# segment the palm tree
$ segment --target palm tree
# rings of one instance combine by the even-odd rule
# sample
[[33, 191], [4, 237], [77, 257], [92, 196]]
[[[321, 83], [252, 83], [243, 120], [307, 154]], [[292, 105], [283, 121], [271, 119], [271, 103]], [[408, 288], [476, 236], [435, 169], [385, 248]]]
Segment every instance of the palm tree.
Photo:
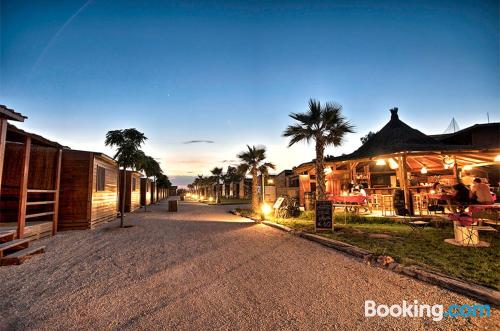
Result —
[[251, 198], [252, 210], [257, 213], [259, 208], [258, 185], [258, 177], [259, 173], [264, 175], [267, 174], [269, 169], [275, 169], [275, 165], [268, 162], [263, 162], [266, 158], [266, 149], [264, 146], [260, 146], [256, 147], [247, 145], [247, 151], [244, 151], [236, 156], [241, 160], [241, 164], [238, 167], [238, 171], [244, 177], [246, 173], [250, 173], [252, 176], [252, 200]]
[[[156, 186], [156, 181], [157, 179], [163, 172], [160, 165], [153, 157], [144, 155], [141, 161], [140, 160], [142, 170], [143, 170], [147, 178], [151, 177], [155, 180], [153, 182]], [[147, 206], [145, 205], [143, 210], [147, 211]]]
[[324, 167], [324, 153], [325, 149], [328, 145], [339, 146], [343, 143], [344, 137], [347, 133], [354, 133], [354, 127], [342, 116], [342, 106], [332, 102], [328, 102], [322, 106], [319, 101], [310, 98], [308, 111], [304, 113], [291, 113], [289, 116], [298, 122], [293, 125], [289, 125], [282, 135], [285, 137], [291, 137], [288, 147], [289, 147], [300, 141], [305, 141], [309, 143], [311, 140], [315, 140], [316, 157], [315, 161], [317, 189], [316, 195], [318, 199], [324, 199], [326, 190], [325, 184]]
[[[116, 152], [113, 157], [121, 168], [123, 169], [124, 174], [124, 178], [122, 187], [123, 191], [123, 197], [125, 197], [126, 187], [126, 169], [131, 168], [134, 170], [139, 170], [142, 158], [143, 158], [144, 154], [140, 149], [141, 146], [147, 139], [144, 134], [133, 128], [130, 129], [114, 130], [107, 132], [105, 140], [105, 145], [107, 146], [116, 147]], [[123, 198], [121, 204], [120, 223], [120, 227], [124, 227], [125, 198]]]
[[220, 202], [219, 187], [220, 181], [223, 176], [223, 170], [222, 168], [214, 167], [211, 171], [212, 174], [214, 178], [216, 191], [216, 196], [215, 200], [216, 204], [219, 204]]

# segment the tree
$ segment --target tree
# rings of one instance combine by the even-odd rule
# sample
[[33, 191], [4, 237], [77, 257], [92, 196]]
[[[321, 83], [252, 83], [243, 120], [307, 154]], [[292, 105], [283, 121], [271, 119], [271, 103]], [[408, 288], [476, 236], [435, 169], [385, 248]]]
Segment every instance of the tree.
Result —
[[[223, 183], [229, 183], [231, 186], [232, 184], [232, 183], [241, 181], [242, 177], [240, 173], [239, 175], [238, 169], [235, 167], [229, 166], [228, 165], [227, 170], [223, 177]], [[226, 191], [226, 197], [228, 196], [227, 189]]]
[[105, 145], [107, 146], [116, 147], [116, 151], [113, 158], [123, 170], [124, 175], [122, 187], [123, 191], [123, 198], [121, 202], [120, 227], [124, 228], [124, 219], [126, 183], [126, 171], [129, 167], [133, 170], [140, 170], [141, 161], [145, 154], [140, 149], [141, 145], [148, 139], [144, 134], [133, 128], [130, 129], [114, 130], [107, 132], [105, 140]]
[[364, 144], [370, 140], [375, 134], [374, 132], [370, 131], [366, 134], [366, 135], [360, 138], [360, 139], [362, 143], [363, 144]]
[[[157, 177], [158, 178], [163, 172], [160, 165], [153, 157], [145, 155], [144, 154], [142, 158], [140, 161], [141, 167], [147, 177], [153, 177], [153, 182], [156, 186]], [[143, 210], [147, 211], [147, 206], [145, 205]]]
[[211, 171], [212, 174], [214, 178], [215, 185], [216, 191], [216, 195], [215, 200], [216, 204], [219, 204], [220, 203], [220, 199], [219, 188], [220, 182], [223, 177], [223, 169], [218, 167], [214, 167]]
[[326, 190], [324, 170], [324, 153], [325, 149], [328, 145], [339, 146], [343, 143], [344, 137], [347, 133], [354, 133], [354, 127], [343, 117], [341, 105], [331, 102], [327, 102], [322, 106], [319, 101], [310, 98], [309, 103], [309, 109], [304, 113], [291, 113], [289, 116], [297, 122], [287, 127], [283, 134], [284, 137], [290, 137], [289, 147], [300, 141], [306, 141], [308, 144], [311, 140], [315, 140], [315, 145], [316, 157], [315, 161], [317, 188], [317, 199], [324, 199]]
[[257, 213], [259, 208], [258, 185], [258, 174], [267, 174], [269, 169], [275, 169], [275, 165], [269, 162], [265, 162], [266, 156], [266, 149], [264, 146], [260, 146], [256, 147], [247, 145], [247, 151], [244, 151], [237, 155], [241, 162], [238, 168], [238, 172], [244, 177], [246, 173], [250, 173], [252, 177], [252, 197], [251, 202], [253, 211]]

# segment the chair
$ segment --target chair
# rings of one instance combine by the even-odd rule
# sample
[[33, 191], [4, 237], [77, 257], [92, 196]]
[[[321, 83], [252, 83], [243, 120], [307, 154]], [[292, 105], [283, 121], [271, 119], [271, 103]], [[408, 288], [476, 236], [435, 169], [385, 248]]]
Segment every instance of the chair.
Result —
[[395, 213], [393, 203], [393, 196], [391, 195], [381, 195], [382, 201], [382, 215], [386, 217], [389, 212], [392, 215], [396, 214]]
[[373, 212], [374, 209], [379, 210], [381, 209], [381, 195], [379, 194], [372, 194], [374, 195], [367, 196], [367, 202], [370, 213], [374, 213]]
[[427, 208], [427, 200], [426, 195], [420, 194], [413, 194], [412, 197], [413, 201], [413, 205], [415, 213], [418, 211], [418, 213], [420, 216], [424, 214], [423, 213]]
[[408, 236], [422, 230], [426, 228], [430, 223], [429, 221], [424, 221], [406, 214], [405, 213], [403, 220], [403, 224], [409, 226], [412, 231], [408, 234]]

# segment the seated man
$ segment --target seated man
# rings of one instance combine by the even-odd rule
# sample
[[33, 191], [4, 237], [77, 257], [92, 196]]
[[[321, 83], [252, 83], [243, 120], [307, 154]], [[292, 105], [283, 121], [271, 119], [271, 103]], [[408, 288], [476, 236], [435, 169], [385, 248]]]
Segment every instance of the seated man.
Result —
[[470, 191], [470, 197], [473, 202], [479, 204], [491, 204], [494, 202], [488, 185], [487, 184], [482, 182], [480, 178], [476, 178], [473, 180], [473, 184]]

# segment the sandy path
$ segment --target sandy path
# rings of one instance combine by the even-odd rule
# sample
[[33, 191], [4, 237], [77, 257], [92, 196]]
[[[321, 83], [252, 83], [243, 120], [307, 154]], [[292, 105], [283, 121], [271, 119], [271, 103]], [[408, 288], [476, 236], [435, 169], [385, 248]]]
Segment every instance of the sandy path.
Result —
[[404, 300], [433, 304], [474, 303], [462, 296], [363, 263], [317, 244], [281, 232], [263, 225], [257, 225], [225, 212], [232, 207], [217, 207], [185, 202], [176, 214], [167, 214], [165, 204], [152, 207], [148, 214], [140, 211], [128, 216], [126, 222], [136, 226], [119, 230], [115, 221], [96, 230], [64, 232], [46, 242], [47, 252], [20, 266], [0, 268], [0, 329], [66, 330], [71, 329], [303, 329], [429, 329], [474, 329], [498, 325], [498, 311], [490, 319], [458, 320], [447, 319], [440, 322], [415, 318], [365, 318], [363, 307], [366, 299], [385, 304], [400, 303]]

